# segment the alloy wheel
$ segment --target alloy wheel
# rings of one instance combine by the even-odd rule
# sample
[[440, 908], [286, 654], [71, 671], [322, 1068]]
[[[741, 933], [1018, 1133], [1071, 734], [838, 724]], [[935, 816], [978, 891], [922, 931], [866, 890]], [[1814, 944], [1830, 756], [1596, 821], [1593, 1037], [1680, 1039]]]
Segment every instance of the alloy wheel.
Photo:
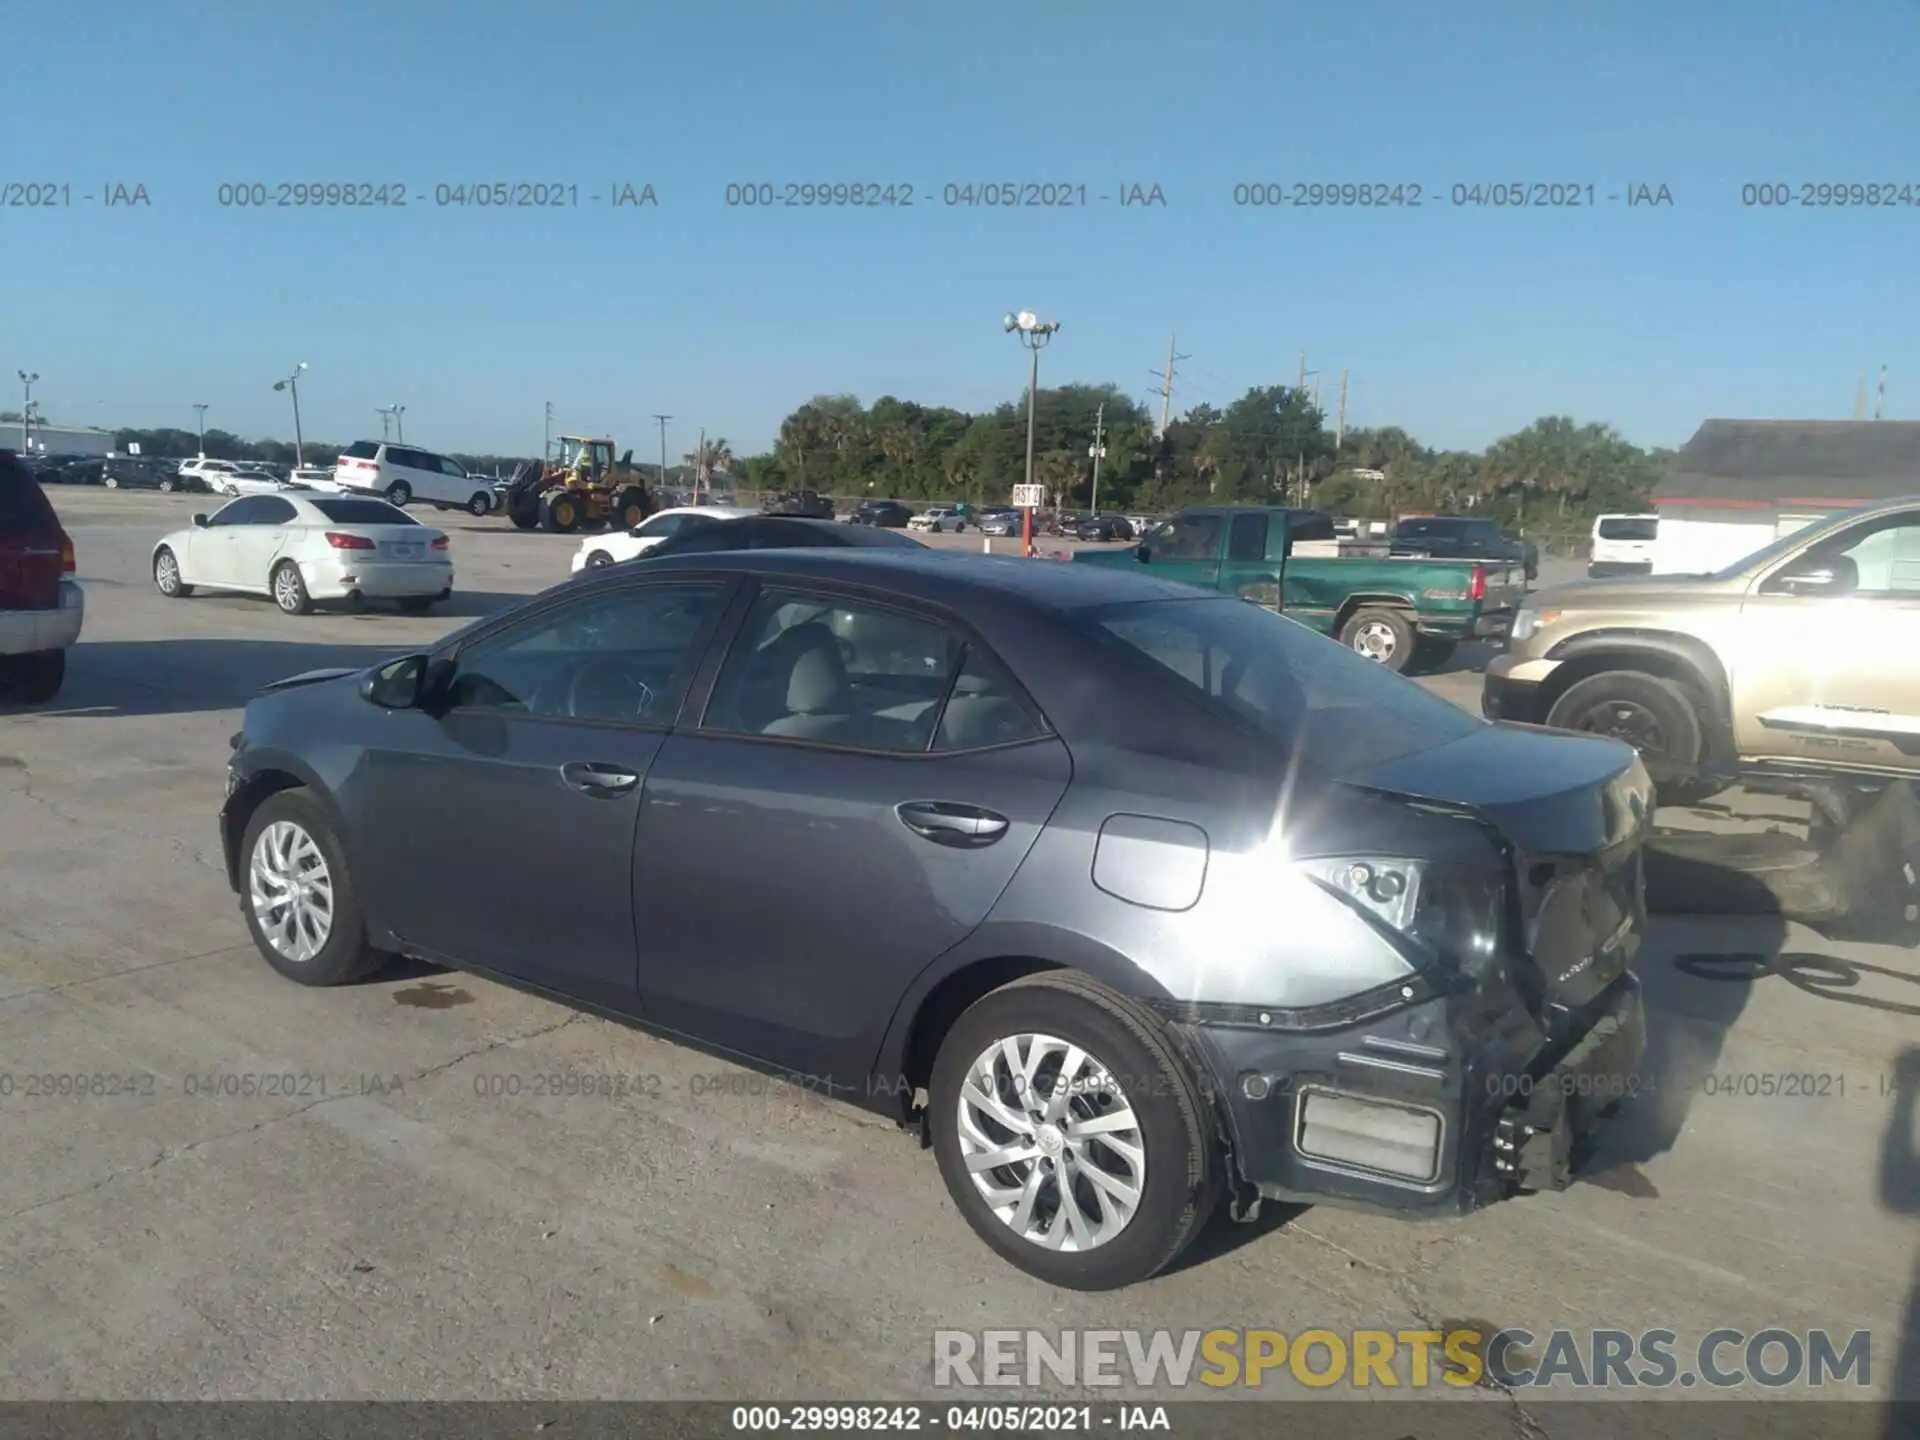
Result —
[[163, 550], [156, 558], [154, 567], [156, 584], [161, 593], [165, 595], [172, 595], [179, 589], [180, 577], [177, 561], [171, 551]]
[[300, 580], [296, 571], [289, 565], [281, 567], [274, 576], [274, 591], [276, 601], [283, 610], [293, 611], [297, 609], [301, 603]]
[[332, 876], [323, 853], [308, 831], [292, 821], [276, 821], [259, 833], [249, 865], [249, 895], [252, 912], [265, 939], [282, 958], [297, 963], [309, 961], [323, 949], [331, 937], [334, 917], [334, 892]]
[[1355, 631], [1351, 643], [1353, 650], [1366, 658], [1385, 664], [1393, 658], [1398, 648], [1398, 641], [1392, 627], [1381, 621], [1370, 621]]
[[1027, 1033], [1003, 1038], [979, 1054], [970, 1066], [957, 1103], [957, 1137], [969, 1177], [995, 1216], [1024, 1240], [1045, 1249], [1082, 1254], [1108, 1244], [1128, 1226], [1142, 1201], [1146, 1178], [1146, 1155], [1141, 1123], [1115, 1077], [1099, 1059], [1081, 1047], [1050, 1035]]

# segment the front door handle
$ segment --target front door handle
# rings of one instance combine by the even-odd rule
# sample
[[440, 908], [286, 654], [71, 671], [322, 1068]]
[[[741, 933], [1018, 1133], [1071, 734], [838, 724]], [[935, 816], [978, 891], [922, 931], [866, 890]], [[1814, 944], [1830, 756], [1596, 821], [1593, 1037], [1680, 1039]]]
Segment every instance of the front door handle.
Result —
[[914, 833], [935, 843], [955, 848], [976, 848], [996, 842], [1008, 831], [1007, 818], [982, 808], [949, 802], [925, 801], [903, 803], [896, 807], [897, 817]]
[[626, 793], [639, 783], [639, 774], [612, 765], [584, 762], [571, 762], [561, 767], [562, 778], [572, 788], [597, 798], [611, 798]]

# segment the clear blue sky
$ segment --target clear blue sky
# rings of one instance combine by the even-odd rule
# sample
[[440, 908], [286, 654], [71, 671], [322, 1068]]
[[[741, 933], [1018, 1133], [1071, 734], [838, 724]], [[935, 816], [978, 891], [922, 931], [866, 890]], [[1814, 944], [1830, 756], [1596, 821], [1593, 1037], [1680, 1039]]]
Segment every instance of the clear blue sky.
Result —
[[[1640, 444], [1680, 444], [1703, 416], [1847, 417], [1862, 370], [1890, 365], [1889, 417], [1920, 417], [1920, 7], [1911, 0], [1351, 3], [817, 3], [595, 4], [493, 0], [264, 6], [77, 0], [15, 25], [0, 93], [1, 181], [70, 183], [72, 209], [0, 211], [0, 376], [40, 371], [36, 397], [58, 422], [192, 425], [194, 401], [209, 403], [208, 423], [255, 436], [289, 434], [291, 417], [269, 383], [303, 359], [306, 433], [341, 439], [378, 432], [377, 405], [404, 402], [408, 438], [449, 450], [533, 452], [551, 398], [562, 429], [608, 430], [650, 455], [655, 411], [671, 413], [676, 457], [703, 426], [744, 452], [764, 447], [789, 409], [815, 392], [887, 393], [974, 409], [1019, 396], [1025, 358], [999, 317], [1025, 305], [1062, 321], [1041, 383], [1112, 381], [1144, 396], [1175, 330], [1182, 353], [1174, 409], [1293, 379], [1304, 349], [1331, 411], [1341, 369], [1350, 371], [1349, 423], [1400, 423], [1430, 444], [1477, 447], [1548, 412], [1613, 422]], [[243, 211], [219, 206], [218, 186], [241, 181], [402, 182], [412, 192], [406, 211]], [[1341, 212], [1236, 208], [1234, 185], [1258, 180], [1419, 183], [1424, 208]], [[912, 210], [729, 210], [729, 181], [911, 183]], [[1916, 187], [1915, 206], [1872, 211], [1743, 209], [1742, 182], [1883, 181]], [[435, 185], [492, 180], [576, 183], [580, 209], [509, 213], [435, 206]], [[1507, 180], [1594, 184], [1598, 208], [1533, 212], [1450, 207], [1448, 186]], [[941, 187], [1000, 180], [1085, 184], [1089, 208], [1047, 212], [947, 208]], [[588, 198], [615, 183], [653, 184], [658, 208], [617, 211]], [[83, 199], [114, 183], [146, 186], [151, 207], [113, 210]], [[1670, 187], [1671, 207], [1629, 209], [1604, 198], [1638, 184]], [[1159, 184], [1166, 206], [1123, 209], [1096, 196]]]

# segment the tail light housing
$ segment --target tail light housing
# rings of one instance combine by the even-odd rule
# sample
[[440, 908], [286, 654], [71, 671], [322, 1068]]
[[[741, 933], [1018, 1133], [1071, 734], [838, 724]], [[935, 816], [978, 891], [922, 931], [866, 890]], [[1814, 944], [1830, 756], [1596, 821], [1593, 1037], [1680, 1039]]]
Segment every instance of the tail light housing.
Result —
[[439, 552], [447, 551], [450, 547], [450, 539], [445, 536], [437, 536], [431, 542], [431, 550]]
[[1477, 602], [1485, 598], [1487, 586], [1485, 567], [1477, 565], [1472, 569], [1468, 594], [1470, 599]]
[[370, 551], [377, 549], [376, 543], [366, 537], [338, 532], [327, 531], [324, 536], [328, 543], [335, 550]]
[[77, 574], [77, 560], [75, 548], [71, 537], [62, 532], [60, 536], [60, 557], [61, 573], [66, 576]]

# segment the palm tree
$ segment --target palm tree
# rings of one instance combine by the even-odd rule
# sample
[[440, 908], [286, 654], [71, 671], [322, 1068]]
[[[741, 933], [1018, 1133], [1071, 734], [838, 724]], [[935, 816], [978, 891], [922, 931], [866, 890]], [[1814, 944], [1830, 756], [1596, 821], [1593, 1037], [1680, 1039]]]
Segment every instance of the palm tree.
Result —
[[715, 472], [729, 472], [736, 461], [729, 443], [724, 437], [710, 440], [683, 456], [684, 465], [695, 472], [697, 487], [703, 489], [710, 486]]

